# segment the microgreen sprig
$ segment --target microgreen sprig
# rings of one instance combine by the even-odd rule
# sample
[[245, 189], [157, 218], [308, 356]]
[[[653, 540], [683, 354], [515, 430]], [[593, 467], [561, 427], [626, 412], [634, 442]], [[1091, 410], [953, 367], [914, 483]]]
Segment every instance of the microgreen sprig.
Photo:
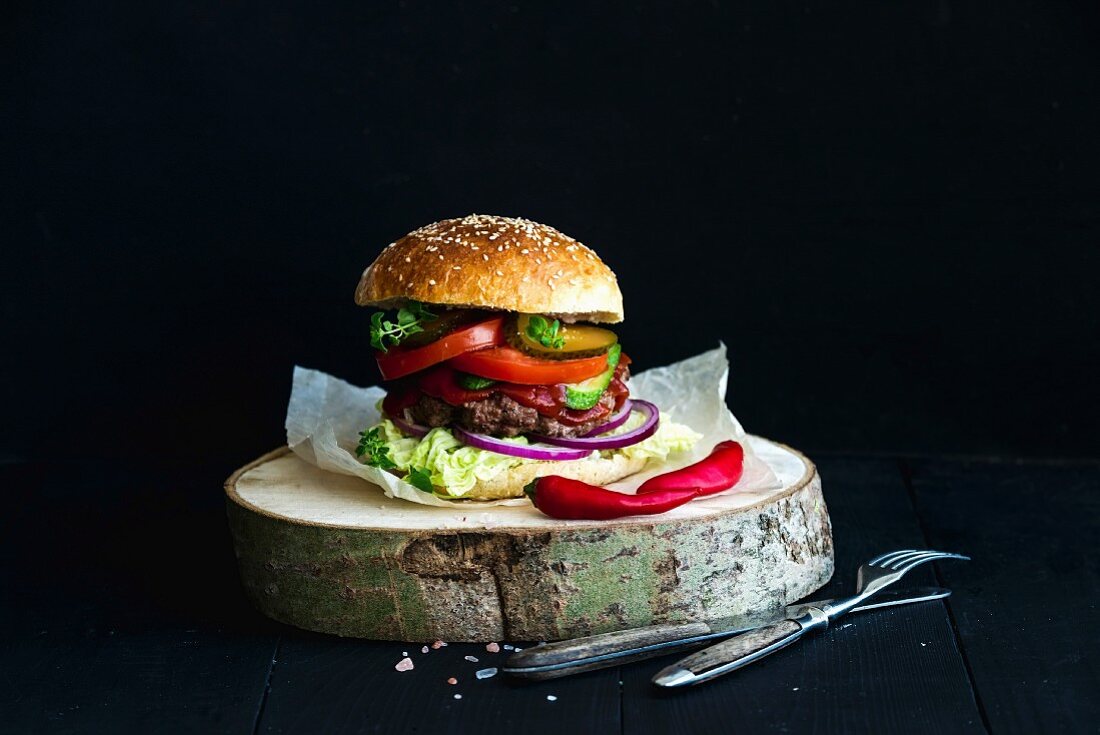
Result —
[[544, 347], [561, 350], [564, 346], [566, 338], [559, 333], [561, 326], [560, 321], [555, 319], [552, 323], [542, 316], [533, 315], [529, 317], [526, 330], [527, 336], [536, 341]]
[[392, 322], [384, 319], [384, 312], [376, 312], [371, 316], [370, 339], [371, 346], [383, 352], [387, 352], [387, 341], [390, 346], [395, 346], [411, 335], [424, 331], [422, 322], [434, 320], [437, 316], [430, 312], [424, 304], [416, 301], [411, 301], [397, 311], [397, 322]]
[[366, 464], [385, 470], [395, 469], [396, 465], [389, 455], [389, 449], [384, 438], [381, 436], [379, 426], [359, 433], [360, 440], [355, 452], [358, 457], [365, 457]]

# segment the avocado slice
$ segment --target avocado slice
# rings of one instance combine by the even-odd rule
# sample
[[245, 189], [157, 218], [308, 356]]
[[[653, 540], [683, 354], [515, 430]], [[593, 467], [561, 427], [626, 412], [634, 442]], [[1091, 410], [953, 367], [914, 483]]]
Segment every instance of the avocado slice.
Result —
[[566, 384], [566, 406], [572, 409], [586, 410], [591, 408], [597, 404], [601, 396], [609, 385], [619, 361], [622, 347], [617, 343], [610, 347], [607, 354], [608, 366], [604, 372], [596, 376], [574, 384]]

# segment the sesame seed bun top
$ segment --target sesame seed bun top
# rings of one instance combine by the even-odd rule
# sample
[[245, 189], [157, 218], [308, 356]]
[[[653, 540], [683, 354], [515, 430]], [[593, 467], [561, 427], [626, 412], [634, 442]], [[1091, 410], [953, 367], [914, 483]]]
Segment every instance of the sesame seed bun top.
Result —
[[622, 296], [614, 273], [586, 246], [551, 227], [525, 219], [473, 214], [463, 218], [445, 220], [421, 227], [389, 245], [363, 273], [354, 297], [358, 305], [391, 308], [410, 300], [459, 307], [471, 307], [558, 316], [569, 320], [612, 323], [623, 321]]

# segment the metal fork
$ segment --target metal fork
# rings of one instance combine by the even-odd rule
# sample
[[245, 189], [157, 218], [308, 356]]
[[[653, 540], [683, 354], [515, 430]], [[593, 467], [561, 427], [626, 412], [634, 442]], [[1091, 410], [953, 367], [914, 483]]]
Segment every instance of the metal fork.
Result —
[[832, 621], [859, 605], [868, 598], [899, 580], [914, 567], [934, 560], [949, 559], [970, 560], [967, 556], [950, 552], [913, 550], [901, 550], [880, 555], [862, 565], [857, 572], [857, 594], [849, 598], [806, 609], [805, 613], [737, 636], [697, 652], [662, 670], [653, 679], [653, 683], [662, 687], [677, 687], [701, 683], [742, 667], [791, 644], [812, 630], [824, 628]]
[[970, 560], [967, 556], [949, 552], [910, 549], [890, 552], [879, 556], [861, 565], [857, 573], [857, 594], [850, 598], [823, 606], [821, 610], [832, 618], [845, 613], [869, 597], [897, 581], [913, 568], [924, 563], [940, 559], [949, 559]]

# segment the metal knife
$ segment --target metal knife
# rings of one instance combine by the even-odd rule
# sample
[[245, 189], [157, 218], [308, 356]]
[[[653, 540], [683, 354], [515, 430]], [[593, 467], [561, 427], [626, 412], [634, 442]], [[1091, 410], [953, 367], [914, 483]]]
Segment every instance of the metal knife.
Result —
[[[520, 651], [512, 655], [501, 669], [505, 673], [532, 680], [551, 679], [684, 651], [702, 644], [805, 615], [812, 608], [816, 609], [829, 604], [834, 600], [816, 600], [706, 622], [662, 624], [543, 644]], [[878, 594], [873, 602], [853, 608], [850, 612], [856, 612], [945, 598], [951, 591], [941, 588], [924, 587], [897, 591], [888, 590]]]
[[968, 556], [952, 552], [906, 549], [882, 554], [860, 566], [857, 572], [856, 595], [827, 602], [821, 605], [807, 604], [801, 612], [706, 647], [661, 670], [652, 680], [658, 687], [673, 688], [698, 684], [739, 669], [795, 642], [811, 632], [827, 628], [830, 622], [863, 605], [873, 595], [881, 594], [909, 571], [923, 564], [947, 559], [970, 560]]

